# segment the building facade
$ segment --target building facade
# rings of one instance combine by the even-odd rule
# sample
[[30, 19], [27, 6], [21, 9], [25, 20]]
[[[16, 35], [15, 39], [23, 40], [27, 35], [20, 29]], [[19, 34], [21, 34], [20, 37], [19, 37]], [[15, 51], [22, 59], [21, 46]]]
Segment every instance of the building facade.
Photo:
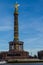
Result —
[[43, 59], [43, 49], [42, 51], [38, 51], [38, 57], [39, 59]]

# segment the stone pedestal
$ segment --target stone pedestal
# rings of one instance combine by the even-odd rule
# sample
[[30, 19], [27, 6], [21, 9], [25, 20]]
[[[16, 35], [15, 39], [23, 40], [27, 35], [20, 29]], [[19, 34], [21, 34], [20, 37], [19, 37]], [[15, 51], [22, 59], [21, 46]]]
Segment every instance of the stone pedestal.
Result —
[[13, 41], [9, 42], [9, 51], [8, 56], [9, 60], [11, 58], [17, 59], [28, 58], [29, 57], [29, 53], [26, 51], [24, 51], [23, 47], [23, 43], [25, 42], [19, 41]]

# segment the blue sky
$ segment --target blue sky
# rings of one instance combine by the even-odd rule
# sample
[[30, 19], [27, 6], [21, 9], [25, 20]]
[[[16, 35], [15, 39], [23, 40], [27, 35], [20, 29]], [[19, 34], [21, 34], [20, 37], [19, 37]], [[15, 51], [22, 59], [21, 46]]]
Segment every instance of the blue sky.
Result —
[[[18, 19], [19, 25], [19, 37], [20, 41], [24, 41], [24, 50], [26, 50], [31, 53], [32, 51], [32, 55], [37, 54], [37, 51], [42, 50], [43, 50], [43, 0], [17, 0], [18, 3], [20, 4], [19, 9], [19, 21]], [[13, 30], [14, 16], [13, 17], [14, 9], [14, 4], [16, 3], [16, 0], [0, 0], [0, 51], [4, 51], [9, 50], [9, 41], [13, 41]]]

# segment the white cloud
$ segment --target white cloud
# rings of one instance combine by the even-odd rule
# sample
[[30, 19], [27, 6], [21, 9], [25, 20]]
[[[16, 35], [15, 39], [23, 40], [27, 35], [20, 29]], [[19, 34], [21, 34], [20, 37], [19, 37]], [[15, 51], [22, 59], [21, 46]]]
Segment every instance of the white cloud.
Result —
[[[37, 54], [37, 51], [42, 50], [43, 50], [43, 16], [38, 18], [32, 18], [31, 20], [31, 17], [28, 21], [27, 19], [27, 22], [21, 24], [23, 25], [20, 25], [20, 31], [23, 32], [22, 35], [24, 33], [23, 37], [24, 36], [23, 40], [24, 42], [24, 46], [25, 50], [29, 51], [30, 51], [30, 55], [32, 51], [33, 56], [35, 54]], [[20, 34], [21, 34], [21, 33], [20, 32]], [[35, 33], [35, 34], [34, 35], [34, 33]], [[25, 38], [25, 36], [26, 36], [26, 37]], [[29, 49], [30, 49], [31, 50], [29, 50]]]
[[10, 26], [0, 26], [0, 31], [7, 31], [12, 30], [12, 27]]
[[0, 18], [0, 22], [1, 20], [0, 25], [0, 31], [6, 31], [13, 30], [13, 18], [10, 16], [5, 16], [2, 18]]
[[3, 51], [5, 51], [9, 49], [9, 45], [7, 41], [8, 40], [0, 39], [0, 52]]
[[30, 53], [28, 54], [33, 56], [36, 55], [38, 56], [38, 51], [43, 50], [39, 48], [34, 48], [36, 49], [24, 49]]

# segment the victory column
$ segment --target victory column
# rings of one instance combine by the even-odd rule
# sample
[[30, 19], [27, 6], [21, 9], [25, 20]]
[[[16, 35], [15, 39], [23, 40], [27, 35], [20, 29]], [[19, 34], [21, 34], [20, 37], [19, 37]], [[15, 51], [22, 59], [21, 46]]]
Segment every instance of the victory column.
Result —
[[[15, 7], [14, 16], [14, 40], [10, 42], [9, 43], [9, 49], [10, 53], [11, 51], [15, 52], [15, 54], [20, 56], [20, 58], [23, 57], [27, 57], [28, 56], [28, 52], [26, 50], [25, 52], [23, 48], [23, 44], [24, 42], [19, 40], [19, 30], [18, 23], [19, 25], [18, 20], [18, 10], [19, 4], [17, 2], [14, 7]], [[17, 57], [18, 57], [18, 56], [17, 55]]]

